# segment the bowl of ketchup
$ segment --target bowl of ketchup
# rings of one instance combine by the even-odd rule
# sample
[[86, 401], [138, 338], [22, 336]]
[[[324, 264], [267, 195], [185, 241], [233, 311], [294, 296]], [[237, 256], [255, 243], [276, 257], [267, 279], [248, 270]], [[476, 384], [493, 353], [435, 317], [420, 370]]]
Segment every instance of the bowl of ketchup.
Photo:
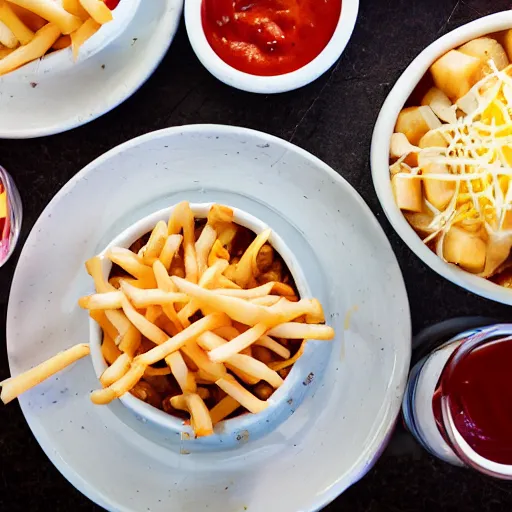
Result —
[[267, 94], [284, 92], [301, 87], [313, 81], [329, 69], [341, 55], [351, 36], [357, 16], [359, 0], [185, 0], [185, 22], [191, 45], [202, 64], [218, 79], [229, 85], [245, 91]]

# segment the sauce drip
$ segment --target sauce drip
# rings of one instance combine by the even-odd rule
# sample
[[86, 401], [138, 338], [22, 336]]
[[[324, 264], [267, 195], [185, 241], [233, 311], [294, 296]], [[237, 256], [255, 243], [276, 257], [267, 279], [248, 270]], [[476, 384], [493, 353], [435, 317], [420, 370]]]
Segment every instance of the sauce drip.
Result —
[[219, 57], [234, 68], [253, 75], [268, 76], [279, 75], [297, 70], [312, 61], [328, 44], [337, 26], [341, 11], [341, 0], [203, 0], [202, 11], [203, 26], [208, 42]]
[[121, 0], [104, 0], [104, 2], [110, 10], [114, 10], [118, 5], [120, 1]]
[[446, 439], [446, 434], [443, 424], [440, 403], [441, 394], [450, 398], [450, 410], [457, 430], [474, 451], [488, 460], [503, 464], [512, 464], [512, 382], [510, 369], [512, 360], [512, 341], [497, 340], [478, 347], [462, 357], [447, 376], [442, 375], [433, 399], [433, 409], [439, 429]]

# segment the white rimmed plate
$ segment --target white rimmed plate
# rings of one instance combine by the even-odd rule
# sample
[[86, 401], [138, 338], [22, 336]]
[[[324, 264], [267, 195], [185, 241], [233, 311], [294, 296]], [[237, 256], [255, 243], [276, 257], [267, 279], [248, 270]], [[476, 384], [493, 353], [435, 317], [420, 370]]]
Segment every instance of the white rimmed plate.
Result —
[[45, 136], [63, 132], [87, 123], [108, 112], [130, 97], [152, 74], [168, 50], [177, 29], [183, 6], [183, 0], [148, 0], [140, 2], [136, 13], [123, 31], [103, 49], [86, 60], [79, 61], [71, 68], [64, 62], [69, 56], [64, 54], [42, 60], [0, 78], [0, 138], [28, 138]]
[[374, 217], [356, 192], [328, 166], [305, 151], [270, 135], [228, 126], [198, 125], [163, 130], [145, 135], [113, 149], [86, 167], [57, 194], [35, 225], [22, 252], [11, 289], [7, 326], [8, 353], [12, 374], [16, 374], [76, 342], [88, 339], [88, 316], [75, 305], [78, 298], [92, 289], [83, 266], [84, 259], [102, 249], [115, 235], [145, 215], [184, 199], [194, 202], [225, 202], [255, 215], [275, 229], [298, 258], [314, 295], [323, 302], [329, 322], [338, 330], [329, 361], [322, 375], [313, 376], [308, 397], [287, 422], [263, 439], [252, 442], [242, 437], [239, 449], [221, 453], [187, 454], [186, 441], [176, 447], [163, 433], [139, 421], [118, 402], [108, 407], [93, 406], [88, 395], [98, 384], [90, 360], [84, 360], [23, 396], [19, 401], [31, 429], [50, 459], [70, 482], [98, 504], [110, 510], [190, 511], [204, 510], [228, 512], [277, 510], [284, 512], [319, 509], [364, 475], [380, 454], [390, 434], [400, 406], [410, 360], [410, 324], [408, 304], [402, 277], [391, 247]]

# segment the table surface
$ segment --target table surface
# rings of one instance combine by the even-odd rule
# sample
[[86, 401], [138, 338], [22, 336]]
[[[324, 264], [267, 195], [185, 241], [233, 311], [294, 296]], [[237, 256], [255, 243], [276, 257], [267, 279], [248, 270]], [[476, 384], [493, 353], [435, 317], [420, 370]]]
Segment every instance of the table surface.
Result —
[[[0, 160], [18, 182], [24, 204], [23, 242], [40, 213], [57, 191], [80, 169], [107, 150], [127, 140], [147, 132], [165, 127], [193, 123], [218, 123], [245, 126], [273, 134], [303, 147], [329, 164], [358, 190], [376, 215], [390, 239], [402, 269], [408, 289], [414, 331], [450, 317], [465, 315], [486, 315], [506, 319], [510, 309], [472, 295], [437, 276], [409, 251], [390, 227], [383, 214], [372, 186], [369, 164], [370, 140], [374, 123], [384, 99], [401, 72], [424, 47], [444, 33], [478, 17], [510, 8], [510, 1], [498, 0], [361, 0], [360, 15], [352, 38], [340, 61], [316, 82], [298, 91], [276, 96], [258, 96], [234, 90], [219, 82], [204, 69], [193, 53], [182, 25], [168, 54], [152, 78], [131, 98], [113, 112], [90, 124], [64, 134], [35, 140], [15, 141], [0, 140]], [[420, 512], [429, 510], [486, 512], [512, 510], [512, 485], [444, 464], [430, 457], [403, 431], [399, 428], [383, 457], [364, 479], [347, 491], [326, 509], [331, 512], [341, 510], [373, 512], [387, 511]], [[55, 511], [100, 510], [71, 486], [50, 463], [31, 434], [16, 403], [0, 409], [0, 511], [38, 511], [48, 506]], [[0, 272], [0, 322], [5, 323], [9, 290], [19, 248], [14, 257]], [[0, 381], [9, 374], [5, 349], [5, 333], [3, 328], [0, 339]]]

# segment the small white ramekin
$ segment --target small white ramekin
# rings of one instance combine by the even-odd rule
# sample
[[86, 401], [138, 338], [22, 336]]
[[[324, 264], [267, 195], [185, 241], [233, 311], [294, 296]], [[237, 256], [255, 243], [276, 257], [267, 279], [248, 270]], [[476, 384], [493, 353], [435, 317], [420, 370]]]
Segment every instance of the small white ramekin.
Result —
[[184, 13], [187, 32], [193, 49], [202, 64], [217, 78], [228, 85], [244, 91], [264, 94], [281, 93], [300, 88], [315, 80], [332, 66], [343, 52], [353, 32], [359, 8], [359, 0], [343, 0], [340, 17], [335, 31], [330, 41], [321, 53], [309, 63], [296, 71], [276, 76], [258, 76], [239, 71], [222, 60], [211, 47], [205, 35], [202, 20], [202, 6], [203, 0], [186, 0]]
[[500, 286], [488, 280], [470, 273], [453, 264], [446, 263], [425, 245], [408, 222], [396, 204], [391, 186], [389, 167], [389, 156], [390, 142], [399, 112], [421, 79], [428, 70], [432, 63], [448, 51], [459, 46], [472, 39], [496, 32], [512, 28], [512, 11], [503, 11], [480, 19], [460, 27], [435, 41], [416, 57], [400, 77], [391, 91], [382, 107], [374, 129], [371, 148], [371, 167], [374, 186], [383, 209], [388, 219], [401, 238], [418, 257], [432, 269], [445, 278], [465, 289], [483, 297], [512, 306], [512, 290]]
[[[187, 451], [209, 451], [233, 448], [250, 440], [258, 439], [273, 430], [292, 414], [306, 396], [308, 379], [312, 360], [316, 357], [314, 351], [306, 351], [307, 357], [301, 357], [295, 364], [281, 387], [275, 391], [269, 400], [269, 407], [259, 414], [244, 414], [238, 417], [221, 422], [216, 426], [214, 435], [197, 439], [193, 439], [193, 432], [190, 426], [185, 426], [182, 419], [168, 414], [146, 403], [127, 392], [119, 399], [143, 424], [148, 422], [169, 434], [179, 435], [183, 432], [188, 434]], [[138, 221], [110, 242], [101, 255], [112, 247], [128, 248], [138, 239], [152, 230], [158, 221], [168, 219], [175, 206], [154, 213]], [[269, 242], [281, 256], [291, 273], [301, 298], [311, 297], [310, 289], [294, 255], [276, 232], [272, 231]], [[99, 377], [107, 367], [101, 351], [102, 333], [97, 323], [90, 320], [90, 343], [92, 360], [96, 375]], [[241, 210], [233, 208], [235, 222], [258, 234], [269, 227], [257, 218]], [[213, 203], [190, 204], [196, 218], [206, 218], [209, 210]], [[103, 272], [106, 279], [109, 274], [112, 266], [108, 258], [103, 258]]]
[[9, 74], [14, 74], [25, 75], [29, 73], [35, 73], [39, 74], [54, 73], [66, 71], [71, 71], [73, 67], [95, 55], [101, 51], [121, 35], [134, 18], [141, 4], [141, 0], [121, 0], [116, 8], [112, 11], [113, 17], [112, 21], [105, 24], [90, 38], [84, 43], [80, 50], [77, 60], [75, 61], [70, 47], [50, 53], [42, 58], [31, 62]]

